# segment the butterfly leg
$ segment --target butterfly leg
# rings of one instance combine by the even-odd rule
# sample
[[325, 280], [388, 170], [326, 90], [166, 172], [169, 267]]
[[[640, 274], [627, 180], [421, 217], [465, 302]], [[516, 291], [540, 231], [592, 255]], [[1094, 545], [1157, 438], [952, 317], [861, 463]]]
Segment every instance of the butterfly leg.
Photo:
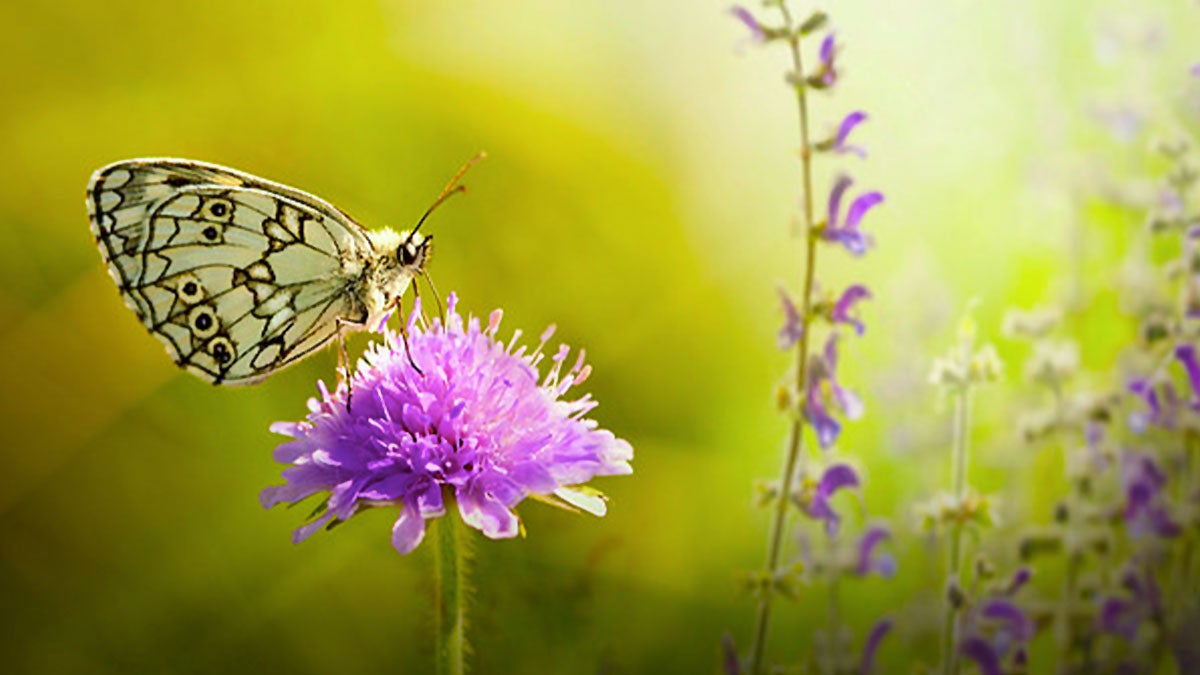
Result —
[[[410, 365], [419, 375], [423, 376], [423, 372], [413, 359], [408, 340], [407, 322], [403, 314], [402, 301], [402, 297], [397, 297], [395, 301], [395, 305], [397, 313], [400, 317], [400, 332], [404, 349]], [[416, 291], [416, 287], [414, 283], [414, 294]]]
[[338, 378], [337, 390], [340, 390], [344, 384], [346, 388], [346, 401], [347, 411], [350, 411], [351, 399], [351, 380], [350, 365], [343, 328], [347, 326], [357, 326], [361, 324], [337, 316], [335, 322], [337, 330], [336, 335], [338, 346], [338, 364], [337, 368]]

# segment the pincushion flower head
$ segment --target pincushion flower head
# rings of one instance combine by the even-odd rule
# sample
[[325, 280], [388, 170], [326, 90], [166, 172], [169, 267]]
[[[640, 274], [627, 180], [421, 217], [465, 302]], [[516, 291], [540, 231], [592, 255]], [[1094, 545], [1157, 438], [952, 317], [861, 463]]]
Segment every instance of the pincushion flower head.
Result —
[[323, 527], [347, 520], [363, 507], [400, 506], [392, 533], [392, 545], [404, 555], [421, 543], [427, 519], [445, 516], [454, 507], [463, 521], [493, 539], [514, 537], [521, 529], [514, 507], [529, 495], [603, 516], [606, 507], [601, 494], [583, 485], [595, 476], [631, 474], [632, 447], [585, 416], [597, 405], [588, 395], [572, 400], [562, 398], [589, 375], [582, 351], [569, 369], [564, 369], [570, 348], [561, 345], [543, 378], [538, 368], [553, 327], [545, 332], [533, 353], [516, 346], [520, 331], [506, 345], [496, 339], [502, 312], [494, 311], [486, 325], [458, 314], [455, 295], [450, 296], [445, 320], [421, 321], [419, 303], [408, 319], [407, 353], [402, 335], [384, 328], [384, 340], [368, 350], [349, 384], [331, 393], [321, 384], [319, 398], [310, 399], [307, 419], [298, 423], [276, 423], [271, 430], [293, 438], [276, 449], [275, 460], [290, 465], [283, 473], [285, 484], [264, 489], [260, 497], [265, 508], [325, 492], [329, 495], [314, 520], [295, 531], [296, 543]]

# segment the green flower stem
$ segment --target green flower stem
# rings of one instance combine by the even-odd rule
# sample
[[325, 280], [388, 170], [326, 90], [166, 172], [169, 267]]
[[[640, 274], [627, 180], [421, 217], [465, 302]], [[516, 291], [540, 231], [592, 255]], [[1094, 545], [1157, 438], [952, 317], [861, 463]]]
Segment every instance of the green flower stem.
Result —
[[[956, 505], [961, 508], [965, 496], [968, 455], [968, 438], [970, 407], [970, 383], [963, 383], [955, 390], [955, 413], [952, 462], [953, 494]], [[958, 670], [957, 645], [959, 641], [959, 608], [947, 599], [946, 613], [943, 628], [942, 663], [944, 675], [954, 675]], [[952, 581], [962, 587], [959, 578], [962, 565], [962, 536], [965, 524], [960, 522], [953, 525], [950, 534], [950, 548], [947, 572], [947, 589]]]
[[464, 533], [452, 501], [447, 499], [447, 515], [432, 521], [436, 539], [435, 564], [436, 585], [435, 626], [436, 634], [435, 655], [437, 675], [460, 675], [464, 674], [465, 626], [464, 598], [465, 594], [466, 557], [464, 553]]
[[[781, 475], [779, 496], [774, 505], [765, 570], [768, 576], [768, 583], [759, 602], [754, 636], [749, 659], [749, 673], [759, 675], [764, 671], [764, 654], [774, 593], [773, 582], [779, 566], [793, 480], [802, 458], [804, 442], [804, 416], [798, 409], [793, 419]], [[799, 40], [791, 13], [781, 2], [778, 7], [783, 15], [785, 30], [791, 36], [788, 41], [796, 83], [794, 85], [799, 112], [805, 226], [804, 230], [806, 263], [800, 300], [802, 321], [806, 323], [811, 314], [811, 300], [814, 280], [817, 239], [814, 226], [811, 151], [806, 90], [802, 83], [803, 69]], [[808, 372], [808, 349], [811, 332], [806, 324], [797, 345], [797, 390], [802, 399]]]

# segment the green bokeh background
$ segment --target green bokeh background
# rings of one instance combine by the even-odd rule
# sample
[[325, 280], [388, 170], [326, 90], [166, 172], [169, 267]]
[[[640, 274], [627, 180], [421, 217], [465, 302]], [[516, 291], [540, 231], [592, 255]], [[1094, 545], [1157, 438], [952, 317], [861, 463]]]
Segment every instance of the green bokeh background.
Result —
[[[136, 156], [182, 156], [222, 163], [317, 193], [374, 227], [411, 225], [462, 162], [483, 148], [491, 155], [466, 177], [470, 195], [450, 201], [428, 226], [439, 244], [432, 272], [442, 292], [455, 289], [470, 312], [505, 309], [505, 331], [557, 323], [561, 340], [586, 347], [595, 371], [587, 386], [602, 403], [594, 416], [635, 446], [635, 475], [598, 483], [612, 498], [606, 519], [575, 516], [534, 504], [522, 506], [528, 539], [478, 543], [470, 633], [476, 672], [630, 673], [716, 671], [721, 632], [748, 640], [753, 603], [737, 591], [738, 573], [762, 564], [767, 515], [752, 505], [753, 482], [776, 475], [786, 424], [773, 410], [773, 392], [790, 357], [775, 350], [776, 284], [798, 280], [799, 251], [788, 231], [798, 206], [795, 107], [783, 83], [784, 52], [737, 47], [747, 37], [723, 1], [604, 2], [122, 2], [3, 3], [0, 14], [0, 382], [0, 515], [0, 652], [6, 672], [428, 672], [430, 661], [430, 550], [400, 558], [387, 543], [392, 514], [377, 510], [295, 547], [289, 537], [303, 513], [260, 508], [257, 492], [280, 479], [269, 422], [300, 417], [316, 380], [334, 372], [332, 349], [253, 388], [217, 389], [178, 372], [119, 299], [91, 241], [82, 192], [93, 169]], [[1095, 200], [1097, 176], [1142, 171], [1154, 130], [1180, 124], [1200, 10], [1183, 2], [829, 3], [844, 51], [842, 85], [813, 99], [816, 133], [823, 133], [852, 108], [869, 110], [871, 121], [856, 133], [871, 159], [818, 164], [820, 195], [839, 165], [889, 200], [867, 220], [879, 246], [863, 260], [823, 250], [820, 276], [830, 288], [865, 279], [877, 297], [866, 309], [867, 336], [844, 345], [845, 379], [863, 393], [869, 415], [848, 430], [839, 450], [864, 470], [866, 516], [890, 519], [900, 535], [901, 579], [870, 579], [842, 591], [849, 622], [861, 633], [876, 617], [936, 602], [940, 552], [915, 534], [913, 504], [948, 484], [948, 414], [923, 378], [971, 297], [983, 335], [995, 338], [1004, 309], [1075, 298], [1084, 312], [1069, 323], [1088, 367], [1106, 371], [1132, 330], [1117, 301], [1118, 263], [1137, 231], [1139, 218]], [[1006, 527], [1046, 520], [1062, 474], [1060, 454], [1023, 448], [1013, 435], [1013, 407], [1022, 399], [1021, 347], [999, 340], [1008, 380], [978, 397], [974, 483], [999, 495]], [[787, 659], [806, 651], [826, 612], [823, 590], [778, 609], [771, 651]], [[881, 652], [891, 664], [934, 659], [929, 626], [909, 620]], [[1125, 104], [1152, 122], [1128, 144], [1113, 138], [1093, 118]], [[851, 498], [844, 499], [851, 528], [864, 521]]]

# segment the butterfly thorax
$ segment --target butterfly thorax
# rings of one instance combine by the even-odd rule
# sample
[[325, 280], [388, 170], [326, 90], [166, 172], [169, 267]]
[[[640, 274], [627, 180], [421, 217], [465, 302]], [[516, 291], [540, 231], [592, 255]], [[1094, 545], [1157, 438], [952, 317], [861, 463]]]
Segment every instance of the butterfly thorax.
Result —
[[402, 296], [415, 276], [422, 273], [431, 249], [432, 238], [425, 238], [418, 234], [412, 236], [389, 229], [366, 232], [372, 249], [362, 259], [347, 261], [347, 275], [356, 280], [354, 291], [366, 310], [366, 323], [370, 326], [376, 326], [394, 307], [397, 299]]

